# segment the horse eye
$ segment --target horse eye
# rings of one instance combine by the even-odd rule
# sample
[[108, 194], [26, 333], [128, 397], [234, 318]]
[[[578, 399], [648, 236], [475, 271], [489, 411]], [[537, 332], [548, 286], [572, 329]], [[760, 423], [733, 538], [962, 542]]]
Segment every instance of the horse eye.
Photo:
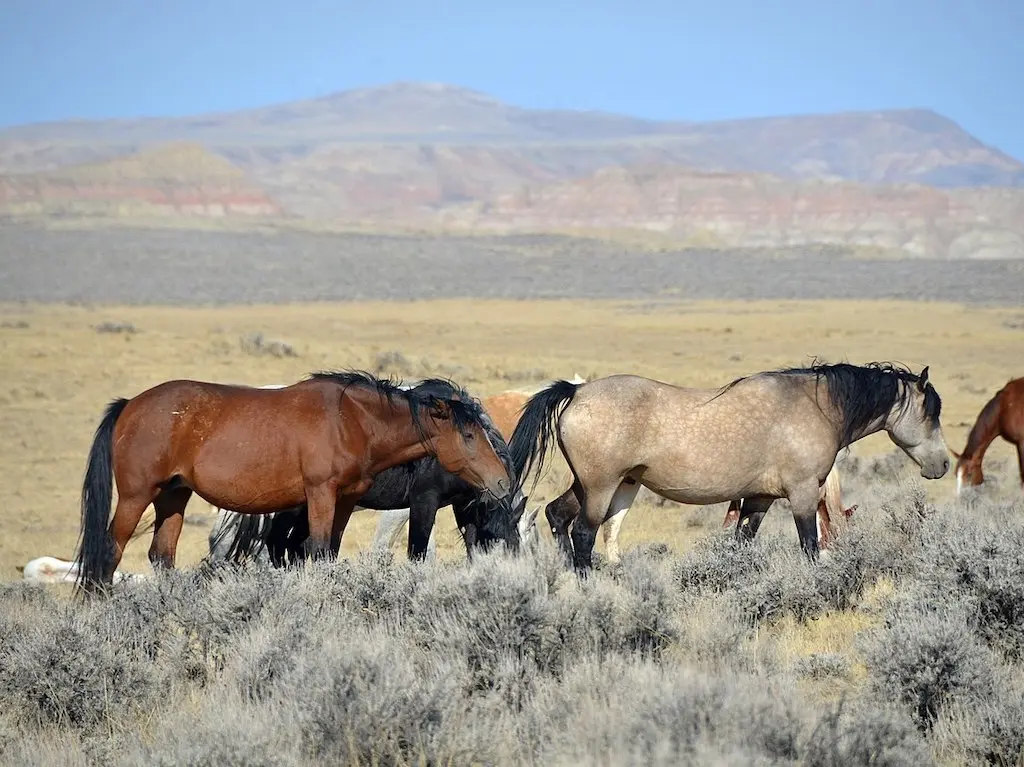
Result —
[[464, 432], [463, 436], [466, 441], [472, 441], [475, 439], [475, 435], [471, 432]]

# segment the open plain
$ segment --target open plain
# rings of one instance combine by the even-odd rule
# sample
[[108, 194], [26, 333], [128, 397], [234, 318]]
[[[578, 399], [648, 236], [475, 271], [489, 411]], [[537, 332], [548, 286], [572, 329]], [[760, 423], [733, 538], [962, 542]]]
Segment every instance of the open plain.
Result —
[[[815, 357], [828, 361], [898, 360], [918, 369], [926, 364], [945, 402], [943, 420], [951, 447], [962, 449], [967, 429], [985, 402], [1024, 363], [1024, 266], [1018, 262], [876, 261], [698, 253], [654, 254], [564, 238], [425, 238], [284, 234], [272, 238], [255, 234], [98, 230], [82, 232], [5, 229], [3, 299], [0, 309], [0, 393], [5, 433], [0, 459], [10, 492], [0, 516], [0, 575], [17, 578], [16, 566], [42, 553], [70, 558], [78, 532], [78, 494], [88, 446], [105, 403], [176, 377], [260, 385], [290, 381], [322, 368], [359, 368], [409, 378], [431, 374], [448, 375], [482, 397], [508, 388], [533, 390], [552, 378], [632, 372], [684, 385], [715, 386], [763, 369], [804, 364]], [[672, 505], [656, 512], [633, 512], [623, 531], [625, 544], [651, 539], [680, 544], [679, 507]], [[186, 565], [202, 557], [209, 517], [205, 503], [193, 498], [180, 557]], [[365, 541], [374, 515], [360, 511], [347, 534], [347, 547]], [[148, 569], [142, 540], [128, 548], [127, 569]], [[878, 434], [855, 447], [853, 452], [896, 449]], [[443, 517], [442, 551], [456, 544], [450, 515]], [[540, 487], [539, 503], [566, 477], [556, 473]], [[937, 494], [952, 492], [951, 474], [931, 488]], [[995, 444], [992, 458], [1009, 455], [1007, 445]], [[819, 300], [823, 294], [857, 300]]]
[[[845, 504], [859, 503], [850, 531], [818, 569], [803, 561], [785, 504], [771, 512], [755, 545], [737, 548], [720, 528], [725, 505], [696, 509], [641, 496], [622, 527], [623, 566], [600, 565], [588, 584], [578, 585], [545, 546], [535, 558], [486, 557], [465, 566], [450, 510], [438, 515], [439, 564], [414, 565], [365, 551], [375, 523], [373, 512], [357, 512], [345, 535], [342, 564], [282, 573], [256, 569], [210, 571], [200, 565], [213, 515], [193, 497], [178, 552], [179, 573], [133, 584], [112, 600], [83, 607], [66, 603], [66, 589], [38, 591], [7, 583], [0, 592], [0, 698], [0, 756], [5, 763], [313, 764], [520, 763], [767, 764], [1014, 764], [1024, 753], [1020, 576], [1024, 510], [1008, 445], [992, 445], [983, 497], [968, 505], [955, 503], [953, 476], [925, 483], [885, 436], [875, 434], [841, 457]], [[890, 360], [932, 369], [948, 444], [959, 451], [980, 408], [1024, 363], [1024, 311], [1018, 262], [877, 261], [790, 254], [656, 253], [613, 247], [566, 239], [477, 241], [346, 236], [152, 232], [4, 230], [0, 316], [0, 460], [5, 498], [0, 510], [0, 580], [15, 581], [21, 564], [43, 553], [71, 559], [78, 534], [78, 499], [87, 450], [104, 405], [170, 378], [191, 378], [256, 385], [287, 382], [324, 368], [360, 368], [401, 377], [450, 376], [480, 397], [507, 389], [535, 389], [553, 378], [633, 372], [685, 385], [716, 386], [760, 370], [821, 360]], [[556, 463], [530, 500], [541, 505], [564, 488], [566, 470]], [[148, 533], [130, 542], [122, 568], [147, 574]], [[377, 257], [351, 257], [358, 239]]]

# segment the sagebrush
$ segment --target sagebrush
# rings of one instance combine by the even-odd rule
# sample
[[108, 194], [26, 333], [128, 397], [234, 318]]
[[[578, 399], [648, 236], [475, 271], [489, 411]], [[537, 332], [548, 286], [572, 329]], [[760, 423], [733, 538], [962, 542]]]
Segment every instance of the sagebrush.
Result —
[[[320, 563], [284, 570], [206, 566], [125, 584], [108, 597], [82, 602], [40, 587], [4, 586], [0, 596], [0, 761], [6, 764], [288, 765], [322, 763], [363, 764], [1002, 764], [1024, 764], [1024, 505], [982, 500], [931, 506], [918, 485], [874, 481], [858, 511], [822, 561], [811, 565], [800, 552], [793, 529], [784, 525], [746, 546], [735, 542], [728, 531], [712, 531], [689, 552], [675, 553], [655, 544], [633, 548], [618, 566], [601, 566], [581, 583], [550, 545], [515, 558], [498, 552], [465, 562], [409, 563], [386, 552], [369, 552], [334, 564]], [[867, 627], [842, 647], [807, 650], [787, 646], [779, 627], [785, 622], [807, 632], [854, 615]]]

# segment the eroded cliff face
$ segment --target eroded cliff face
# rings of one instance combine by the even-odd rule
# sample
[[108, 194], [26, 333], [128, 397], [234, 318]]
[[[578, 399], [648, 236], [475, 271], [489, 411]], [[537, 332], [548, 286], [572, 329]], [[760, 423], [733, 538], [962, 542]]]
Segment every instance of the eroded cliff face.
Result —
[[916, 185], [865, 185], [834, 181], [793, 181], [767, 175], [706, 173], [670, 168], [635, 170], [619, 168], [601, 171], [585, 179], [526, 188], [483, 205], [451, 207], [443, 216], [450, 226], [501, 231], [528, 231], [645, 230], [665, 233], [680, 241], [697, 244], [750, 247], [831, 243], [900, 250], [908, 255], [945, 258], [998, 257], [1024, 257], [1024, 192], [1017, 190], [958, 190], [954, 192]]
[[14, 174], [0, 177], [0, 212], [10, 216], [114, 217], [125, 218], [136, 216], [225, 218], [230, 217], [269, 217], [282, 215], [283, 210], [262, 188], [229, 162], [196, 145], [173, 145], [106, 162], [80, 165], [34, 174]]

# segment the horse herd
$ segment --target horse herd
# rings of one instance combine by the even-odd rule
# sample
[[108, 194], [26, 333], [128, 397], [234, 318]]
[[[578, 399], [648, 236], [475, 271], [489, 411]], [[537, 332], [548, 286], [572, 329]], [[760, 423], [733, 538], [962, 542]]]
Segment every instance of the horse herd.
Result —
[[[803, 552], [814, 561], [830, 537], [830, 514], [852, 514], [841, 506], [835, 460], [842, 448], [881, 430], [932, 480], [946, 475], [955, 456], [957, 489], [982, 483], [981, 460], [996, 435], [1016, 444], [1024, 483], [1024, 378], [1011, 381], [984, 406], [960, 455], [947, 449], [940, 421], [942, 402], [925, 369], [918, 373], [892, 363], [839, 363], [759, 372], [715, 389], [686, 388], [635, 375], [555, 381], [532, 395], [510, 391], [479, 401], [454, 382], [429, 378], [404, 387], [364, 372], [319, 372], [293, 384], [258, 388], [183, 380], [164, 382], [132, 398], [111, 401], [95, 433], [83, 481], [81, 541], [71, 569], [82, 589], [92, 592], [113, 582], [123, 552], [150, 503], [156, 512], [149, 558], [153, 567], [173, 567], [186, 504], [194, 492], [220, 511], [210, 539], [211, 558], [236, 560], [263, 555], [280, 567], [308, 558], [337, 557], [347, 522], [357, 507], [383, 512], [377, 540], [389, 541], [408, 519], [408, 557], [426, 557], [437, 510], [450, 504], [469, 556], [498, 544], [514, 550], [535, 539], [537, 510], [525, 509], [552, 447], [557, 445], [571, 472], [571, 485], [544, 510], [558, 546], [582, 576], [590, 570], [597, 531], [604, 524], [608, 557], [618, 560], [617, 533], [641, 486], [664, 498], [686, 504], [730, 503], [726, 524], [735, 518], [737, 538], [751, 540], [775, 499], [788, 499]], [[114, 515], [109, 517], [115, 482], [118, 494]]]

